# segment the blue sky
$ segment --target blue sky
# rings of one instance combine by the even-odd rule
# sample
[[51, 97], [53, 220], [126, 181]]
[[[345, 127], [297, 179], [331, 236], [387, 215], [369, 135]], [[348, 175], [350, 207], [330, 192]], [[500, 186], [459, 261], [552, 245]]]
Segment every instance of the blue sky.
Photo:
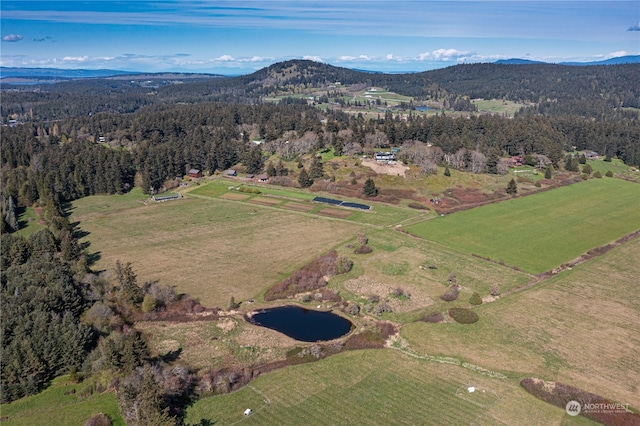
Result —
[[358, 0], [325, 1], [299, 0], [227, 1], [223, 0], [85, 1], [63, 1], [1, 0], [1, 66], [99, 69], [103, 68], [152, 72], [167, 71], [208, 72], [231, 74], [251, 72], [279, 61], [291, 59], [312, 59], [338, 66], [381, 71], [421, 71], [467, 62], [487, 62], [514, 57], [551, 62], [602, 60], [618, 56], [640, 54], [640, 1], [500, 1]]

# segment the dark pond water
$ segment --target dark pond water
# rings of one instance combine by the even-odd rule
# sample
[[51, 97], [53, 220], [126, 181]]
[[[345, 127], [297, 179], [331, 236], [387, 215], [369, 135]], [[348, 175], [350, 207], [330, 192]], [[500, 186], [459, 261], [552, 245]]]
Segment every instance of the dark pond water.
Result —
[[427, 111], [432, 110], [434, 109], [427, 106], [416, 106], [415, 109], [419, 111]]
[[307, 342], [311, 342], [334, 339], [342, 336], [346, 334], [350, 331], [352, 324], [349, 320], [330, 312], [324, 312], [306, 309], [296, 306], [284, 306], [275, 308], [265, 309], [254, 314], [251, 319], [254, 324], [278, 331], [296, 340]]

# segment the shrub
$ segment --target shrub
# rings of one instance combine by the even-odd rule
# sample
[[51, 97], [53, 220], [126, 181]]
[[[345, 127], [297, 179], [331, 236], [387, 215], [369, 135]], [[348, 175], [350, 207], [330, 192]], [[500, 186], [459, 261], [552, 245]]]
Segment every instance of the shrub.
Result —
[[367, 254], [372, 252], [372, 248], [367, 245], [363, 245], [359, 247], [353, 252], [356, 254]]
[[363, 232], [359, 232], [358, 234], [357, 232], [357, 242], [362, 246], [366, 245], [368, 243], [368, 239], [364, 233]]
[[111, 426], [112, 424], [111, 419], [106, 415], [102, 413], [94, 415], [86, 421], [85, 426]]
[[[528, 377], [520, 380], [520, 385], [530, 394], [541, 400], [561, 408], [565, 408], [570, 401], [575, 401], [583, 406], [586, 404], [614, 404], [614, 403], [598, 395], [590, 393], [575, 387], [558, 382], [549, 382], [539, 379]], [[580, 415], [606, 425], [636, 425], [640, 424], [640, 414], [631, 411], [623, 412], [608, 412], [581, 410]]]
[[446, 292], [440, 296], [441, 300], [449, 302], [454, 301], [458, 298], [459, 294], [458, 290], [456, 289], [451, 289]]
[[427, 207], [422, 204], [414, 202], [413, 202], [409, 204], [408, 207], [419, 210], [428, 210], [428, 207]]
[[535, 187], [540, 188], [542, 186], [540, 182], [541, 181], [536, 181], [534, 185]]
[[501, 294], [500, 289], [498, 284], [493, 284], [490, 290], [490, 294], [495, 297], [499, 296]]
[[482, 303], [482, 299], [479, 293], [478, 292], [474, 292], [471, 297], [470, 296], [469, 303], [472, 305], [481, 305]]
[[613, 172], [610, 170], [606, 172], [605, 175], [605, 176], [609, 177], [613, 177], [614, 173], [613, 175]]
[[405, 290], [401, 287], [397, 287], [393, 289], [392, 294], [393, 296], [398, 297], [404, 297], [408, 299], [411, 297], [411, 294]]
[[373, 309], [373, 313], [377, 316], [379, 316], [385, 313], [389, 313], [393, 311], [390, 305], [385, 302], [383, 302], [379, 304]]
[[367, 299], [370, 303], [374, 303], [374, 304], [379, 302], [380, 301], [380, 297], [378, 295], [374, 294], [370, 294], [367, 298]]
[[602, 178], [602, 175], [600, 171], [598, 170], [599, 171], [595, 171], [593, 175], [594, 178]]
[[430, 323], [439, 323], [444, 321], [444, 317], [442, 313], [440, 312], [435, 312], [425, 316], [422, 320], [422, 321]]
[[314, 290], [324, 287], [327, 283], [325, 277], [330, 277], [345, 272], [345, 262], [340, 258], [335, 250], [332, 251], [318, 258], [294, 273], [289, 277], [267, 290], [264, 297], [265, 301], [269, 301], [279, 299], [286, 298], [302, 292]]
[[360, 310], [359, 306], [356, 304], [349, 304], [344, 310], [344, 312], [351, 315], [356, 316], [359, 314]]
[[448, 276], [447, 281], [447, 282], [454, 283], [454, 284], [457, 283], [457, 278], [455, 273], [452, 273]]
[[155, 310], [157, 303], [154, 297], [150, 294], [146, 294], [142, 302], [141, 307], [142, 312], [145, 313], [151, 312]]
[[468, 309], [462, 308], [450, 308], [448, 311], [449, 315], [457, 322], [461, 324], [471, 324], [477, 322], [479, 319], [478, 315], [474, 312]]

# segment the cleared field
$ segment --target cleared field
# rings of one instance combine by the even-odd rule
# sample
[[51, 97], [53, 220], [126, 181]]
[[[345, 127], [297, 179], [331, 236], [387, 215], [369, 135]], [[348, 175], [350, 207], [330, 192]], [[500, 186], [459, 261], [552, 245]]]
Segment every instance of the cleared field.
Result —
[[[393, 230], [386, 229], [367, 232], [368, 245], [373, 248], [373, 253], [354, 255], [353, 248], [339, 247], [340, 252], [354, 261], [354, 270], [348, 274], [334, 277], [329, 284], [339, 290], [342, 296], [357, 302], [362, 306], [367, 305], [369, 296], [374, 295], [387, 302], [393, 309], [392, 313], [384, 314], [383, 318], [402, 324], [414, 320], [428, 312], [441, 311], [453, 306], [466, 305], [471, 294], [475, 291], [484, 296], [489, 295], [491, 286], [497, 284], [504, 291], [525, 284], [533, 279], [530, 275], [456, 251], [444, 246], [408, 236]], [[459, 300], [454, 302], [444, 302], [439, 298], [451, 284], [448, 280], [453, 274], [461, 287]], [[399, 287], [411, 294], [410, 298], [393, 296], [393, 290]]]
[[435, 241], [468, 253], [473, 253], [496, 260], [532, 273], [537, 273], [550, 270], [581, 255], [591, 249], [616, 240], [620, 237], [639, 229], [638, 210], [640, 206], [640, 188], [637, 184], [616, 179], [594, 179], [588, 181], [528, 196], [464, 211], [405, 227], [408, 232], [429, 240]]
[[84, 388], [85, 384], [68, 384], [69, 376], [60, 376], [52, 381], [51, 385], [41, 393], [20, 399], [8, 404], [3, 404], [0, 409], [3, 425], [16, 426], [50, 425], [55, 426], [83, 425], [92, 416], [99, 413], [103, 413], [109, 416], [114, 426], [126, 425], [119, 409], [115, 394], [111, 392], [84, 398], [77, 395]]
[[[310, 425], [343, 424], [373, 425], [390, 424], [398, 425], [423, 424], [453, 425], [470, 424], [587, 424], [583, 420], [570, 418], [564, 411], [537, 400], [527, 394], [513, 381], [489, 378], [460, 367], [430, 362], [409, 357], [393, 350], [370, 350], [349, 352], [333, 356], [319, 362], [291, 367], [270, 373], [253, 381], [250, 386], [228, 395], [206, 398], [196, 402], [187, 412], [187, 423], [193, 424], [205, 419], [220, 424], [230, 424], [240, 421], [244, 424], [277, 425], [306, 424]], [[254, 412], [246, 418], [242, 412], [250, 407]], [[467, 386], [476, 386], [476, 393], [468, 393]]]
[[220, 198], [230, 200], [239, 201], [243, 201], [248, 200], [251, 196], [244, 193], [236, 192], [230, 192], [222, 194], [218, 197]]
[[416, 351], [429, 354], [457, 356], [490, 369], [510, 370], [517, 376], [531, 376], [560, 381], [620, 402], [629, 404], [637, 410], [640, 406], [640, 364], [637, 359], [640, 345], [640, 302], [636, 296], [640, 271], [640, 239], [636, 238], [602, 256], [580, 265], [530, 289], [475, 308], [480, 317], [479, 322], [474, 325], [413, 323], [402, 328], [401, 334]]
[[357, 224], [333, 221], [325, 222], [321, 219], [286, 211], [261, 208], [255, 205], [223, 200], [189, 197], [165, 203], [143, 204], [142, 196], [87, 197], [73, 203], [70, 209], [72, 222], [78, 222], [81, 230], [89, 234], [81, 241], [90, 243], [89, 252], [98, 253], [100, 258], [93, 269], [113, 269], [116, 261], [131, 262], [141, 285], [146, 281], [159, 280], [165, 284], [176, 285], [179, 292], [185, 292], [200, 299], [204, 305], [225, 307], [232, 295], [239, 301], [253, 297], [339, 242], [353, 237], [359, 228]]
[[472, 101], [477, 107], [480, 112], [490, 112], [490, 113], [506, 115], [512, 117], [514, 114], [516, 112], [527, 105], [506, 100], [492, 99], [490, 100], [478, 99]]

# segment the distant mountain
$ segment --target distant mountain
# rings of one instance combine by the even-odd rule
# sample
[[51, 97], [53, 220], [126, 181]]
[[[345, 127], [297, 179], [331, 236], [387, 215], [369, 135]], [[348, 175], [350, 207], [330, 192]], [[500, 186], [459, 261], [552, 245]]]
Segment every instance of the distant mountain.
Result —
[[532, 64], [543, 64], [544, 62], [539, 61], [535, 61], [524, 59], [514, 58], [510, 58], [512, 59], [507, 59], [499, 60], [494, 63], [499, 64], [506, 64], [510, 65], [517, 64], [515, 65]]
[[640, 55], [631, 55], [625, 56], [612, 58], [607, 60], [590, 62], [564, 62], [560, 65], [582, 66], [597, 65], [612, 65], [621, 64], [640, 63]]
[[[563, 62], [557, 63], [558, 65], [577, 66], [609, 65], [624, 64], [631, 64], [640, 63], [640, 55], [629, 55], [627, 56], [622, 56], [600, 61], [584, 62]], [[498, 64], [545, 64], [546, 62], [528, 60], [528, 59], [513, 58], [509, 59], [499, 60], [494, 63]]]
[[40, 68], [28, 68], [6, 67], [0, 67], [0, 78], [16, 77], [33, 79], [44, 78], [74, 79], [89, 78], [102, 78], [120, 75], [140, 74], [138, 72], [102, 69], [97, 70], [77, 69]]

